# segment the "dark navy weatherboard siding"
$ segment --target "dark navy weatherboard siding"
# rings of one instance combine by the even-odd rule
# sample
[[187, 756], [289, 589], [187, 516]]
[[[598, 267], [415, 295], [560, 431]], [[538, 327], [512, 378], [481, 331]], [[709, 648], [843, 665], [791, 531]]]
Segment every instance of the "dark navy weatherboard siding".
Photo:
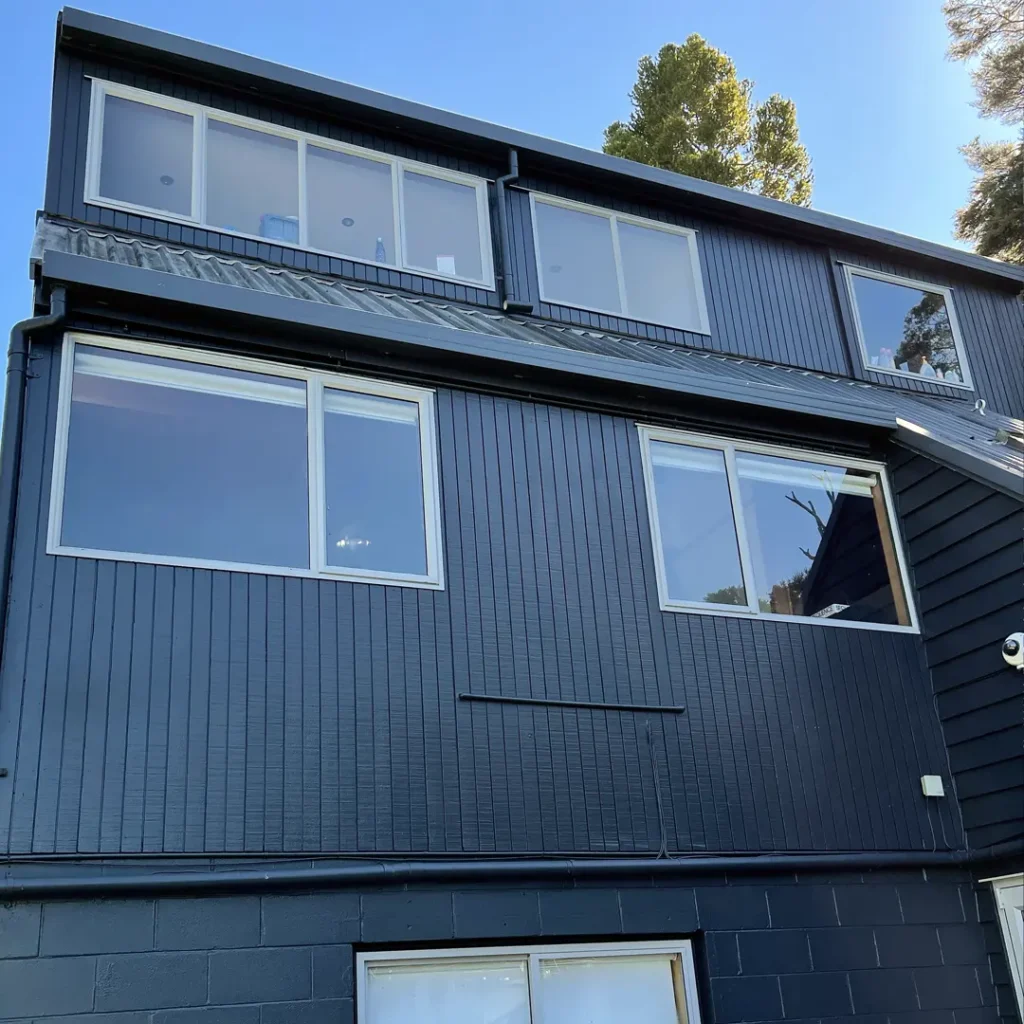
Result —
[[[540, 302], [528, 191], [508, 190], [512, 281], [517, 299], [534, 302], [537, 315], [577, 327], [588, 327], [842, 375], [865, 376], [849, 341], [849, 312], [842, 283], [835, 278], [836, 259], [955, 286], [954, 297], [976, 390], [972, 393], [923, 381], [877, 375], [881, 382], [902, 389], [964, 398], [984, 397], [994, 409], [1009, 415], [1024, 416], [1024, 365], [1019, 358], [1007, 360], [1005, 352], [1018, 350], [1024, 335], [1024, 306], [1011, 289], [937, 277], [902, 266], [830, 251], [825, 246], [749, 230], [740, 223], [726, 223], [691, 214], [684, 206], [670, 207], [551, 178], [532, 176], [524, 165], [523, 187], [696, 229], [711, 333], [706, 335]], [[490, 307], [499, 305], [497, 292], [262, 242], [84, 204], [84, 190], [91, 75], [428, 163], [494, 179], [506, 166], [405, 135], [387, 134], [355, 122], [329, 119], [311, 110], [258, 103], [245, 93], [207, 87], [144, 68], [61, 50], [56, 60], [45, 212], [116, 230], [287, 266], [302, 271], [340, 276], [362, 283]], [[500, 269], [496, 217], [491, 209], [496, 271]]]
[[[446, 586], [442, 592], [48, 556], [44, 553], [59, 360], [55, 348], [37, 347], [29, 386], [10, 613], [0, 692], [0, 748], [11, 773], [0, 781], [0, 847], [12, 852], [233, 851], [644, 852], [667, 846], [682, 851], [937, 849], [962, 846], [959, 818], [951, 800], [924, 801], [918, 777], [945, 771], [946, 759], [919, 636], [659, 612], [636, 429], [629, 419], [447, 389], [437, 392]], [[686, 706], [683, 716], [459, 702], [459, 692]], [[659, 822], [654, 772], [664, 795], [664, 822]]]
[[1024, 715], [1022, 711], [1021, 674], [1005, 664], [999, 650], [1004, 637], [1021, 629], [1024, 583], [1021, 542], [1024, 531], [1024, 504], [922, 457], [897, 449], [893, 461], [893, 482], [908, 544], [908, 553], [919, 596], [928, 660], [969, 845], [979, 849], [1024, 836]]
[[279, 1021], [352, 1024], [355, 1014], [355, 950], [363, 943], [378, 948], [548, 944], [690, 937], [693, 945], [702, 1018], [709, 1024], [736, 1024], [747, 1021], [860, 1021], [884, 1024], [1012, 1024], [1016, 1019], [1011, 991], [998, 982], [1006, 968], [992, 943], [990, 894], [962, 873], [930, 870], [859, 874], [701, 877], [659, 884], [640, 877], [630, 886], [597, 883], [539, 888], [501, 883], [451, 888], [428, 886], [408, 889], [77, 902], [20, 903], [0, 908], [0, 1015], [4, 1020], [123, 1024], [275, 1024]]

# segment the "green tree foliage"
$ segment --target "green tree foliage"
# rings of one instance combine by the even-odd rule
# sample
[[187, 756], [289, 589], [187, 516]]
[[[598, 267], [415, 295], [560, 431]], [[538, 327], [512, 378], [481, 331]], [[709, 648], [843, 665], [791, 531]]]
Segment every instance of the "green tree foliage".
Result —
[[956, 214], [957, 236], [965, 240], [973, 241], [979, 253], [1017, 264], [1024, 264], [1024, 144], [1008, 142], [998, 143], [983, 143], [977, 138], [960, 149], [969, 164], [978, 174], [972, 185], [968, 202]]
[[920, 301], [905, 316], [903, 327], [903, 340], [894, 357], [897, 367], [906, 362], [912, 372], [919, 373], [925, 360], [936, 370], [941, 370], [944, 375], [953, 370], [959, 371], [959, 363], [944, 297], [938, 293], [926, 292]]
[[753, 82], [738, 78], [732, 60], [694, 33], [682, 45], [666, 44], [655, 58], [646, 55], [639, 61], [637, 79], [630, 96], [633, 107], [628, 123], [616, 121], [605, 130], [604, 149], [607, 153], [804, 206], [809, 205], [813, 179], [808, 154], [799, 141], [795, 104], [777, 94], [758, 104], [752, 100]]
[[984, 116], [995, 118], [1017, 128], [1017, 142], [983, 143], [977, 138], [960, 149], [977, 175], [967, 204], [956, 215], [956, 237], [973, 242], [978, 252], [1010, 262], [1024, 264], [1024, 0], [947, 0], [943, 8], [952, 38], [948, 55], [957, 60], [976, 60], [971, 76], [977, 93], [977, 107]]

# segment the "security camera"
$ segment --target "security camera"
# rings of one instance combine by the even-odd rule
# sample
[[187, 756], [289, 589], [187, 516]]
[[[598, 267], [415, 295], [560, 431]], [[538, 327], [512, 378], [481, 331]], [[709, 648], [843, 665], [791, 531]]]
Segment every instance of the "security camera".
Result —
[[1024, 671], [1024, 632], [1016, 632], [1008, 636], [1003, 642], [1001, 649], [1002, 655], [1007, 664], [1020, 671]]

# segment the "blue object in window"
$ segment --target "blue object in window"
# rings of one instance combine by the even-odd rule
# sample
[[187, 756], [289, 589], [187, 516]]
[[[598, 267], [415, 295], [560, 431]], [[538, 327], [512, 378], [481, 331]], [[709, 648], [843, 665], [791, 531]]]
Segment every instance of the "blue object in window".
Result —
[[297, 243], [299, 239], [299, 229], [298, 218], [293, 216], [285, 216], [267, 213], [260, 216], [260, 233], [262, 237]]
[[378, 236], [376, 243], [375, 258], [376, 262], [383, 263], [387, 262], [385, 245], [382, 238]]

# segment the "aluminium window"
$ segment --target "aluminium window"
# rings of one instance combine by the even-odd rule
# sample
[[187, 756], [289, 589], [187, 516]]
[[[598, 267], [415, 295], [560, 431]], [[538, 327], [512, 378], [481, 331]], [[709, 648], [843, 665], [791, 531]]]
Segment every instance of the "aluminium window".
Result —
[[693, 959], [689, 941], [651, 942], [357, 953], [358, 1024], [516, 1024], [618, 1024], [623, 1021], [643, 1021], [647, 1024], [700, 1024]]
[[166, 346], [69, 333], [64, 340], [47, 551], [52, 554], [440, 588], [443, 584], [432, 392], [423, 389]]
[[992, 882], [997, 914], [1019, 1013], [1024, 1017], [1024, 873], [981, 880]]
[[306, 249], [362, 262], [490, 288], [494, 285], [487, 184], [483, 179], [102, 80], [93, 79], [85, 194], [85, 202]]
[[904, 561], [898, 542], [884, 467], [875, 463], [639, 426], [661, 609], [791, 620], [895, 630], [917, 630]]
[[536, 259], [542, 300], [699, 333], [710, 334], [695, 232], [688, 229], [534, 193], [530, 194]]
[[971, 388], [971, 380], [950, 288], [843, 264], [863, 366], [872, 372], [928, 379], [954, 387]]

